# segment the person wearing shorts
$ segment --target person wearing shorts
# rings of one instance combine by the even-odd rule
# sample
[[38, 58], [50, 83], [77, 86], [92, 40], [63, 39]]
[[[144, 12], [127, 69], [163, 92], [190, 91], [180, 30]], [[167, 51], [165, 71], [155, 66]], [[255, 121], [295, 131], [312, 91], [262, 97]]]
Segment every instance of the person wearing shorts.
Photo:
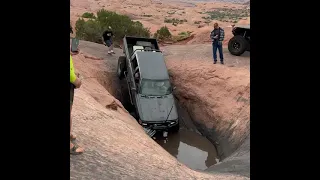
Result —
[[109, 48], [108, 50], [108, 54], [115, 54], [115, 52], [113, 50], [113, 44], [112, 37], [114, 36], [112, 30], [111, 32], [111, 28], [109, 25], [109, 28], [105, 31], [104, 32], [102, 36], [103, 44]]
[[73, 143], [73, 142], [76, 138], [71, 132], [72, 123], [72, 119], [71, 114], [74, 97], [74, 89], [76, 88], [80, 88], [81, 84], [81, 80], [79, 79], [75, 73], [74, 69], [73, 62], [71, 54], [70, 55], [70, 154], [74, 154], [75, 155], [83, 153], [84, 149]]

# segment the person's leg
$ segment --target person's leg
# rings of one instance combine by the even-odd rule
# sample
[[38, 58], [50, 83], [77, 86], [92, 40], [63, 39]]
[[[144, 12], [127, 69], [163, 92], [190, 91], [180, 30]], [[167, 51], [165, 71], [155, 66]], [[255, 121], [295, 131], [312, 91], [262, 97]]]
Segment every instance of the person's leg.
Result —
[[108, 47], [108, 54], [111, 54], [111, 48], [110, 50], [111, 44], [110, 40], [106, 40], [105, 42], [107, 47]]
[[76, 136], [72, 134], [72, 119], [71, 115], [72, 107], [70, 109], [70, 140], [72, 141], [76, 140]]
[[217, 44], [215, 43], [212, 44], [213, 48], [213, 55], [214, 63], [216, 63], [217, 59]]
[[114, 53], [113, 48], [113, 43], [111, 43], [110, 50], [113, 54]]
[[113, 53], [113, 44], [110, 43], [110, 45], [108, 51], [108, 52]]
[[223, 48], [222, 44], [218, 44], [220, 45], [218, 46], [220, 59], [221, 64], [225, 63], [224, 62], [223, 52]]
[[77, 138], [73, 135], [72, 134], [72, 119], [71, 114], [73, 102], [74, 96], [74, 87], [71, 83], [70, 88], [70, 140], [74, 140]]
[[72, 119], [71, 114], [73, 102], [74, 96], [74, 88], [72, 84], [70, 86], [70, 154], [80, 154], [84, 152], [84, 149], [76, 145], [71, 142], [72, 139], [75, 139], [75, 135], [74, 137], [71, 132], [72, 128]]
[[75, 144], [73, 144], [70, 140], [70, 154], [76, 155], [81, 154], [84, 152], [84, 149]]
[[110, 39], [110, 45], [111, 43], [110, 48], [110, 52], [114, 54], [115, 54], [113, 50], [113, 45], [114, 47], [113, 42], [113, 41], [114, 40]]

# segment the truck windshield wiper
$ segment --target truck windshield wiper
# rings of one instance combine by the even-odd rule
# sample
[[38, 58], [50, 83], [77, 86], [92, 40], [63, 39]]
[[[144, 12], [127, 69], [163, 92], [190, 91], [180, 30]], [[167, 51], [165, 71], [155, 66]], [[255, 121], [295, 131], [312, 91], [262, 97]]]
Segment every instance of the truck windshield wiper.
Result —
[[167, 117], [165, 121], [165, 123], [166, 123], [170, 115], [174, 105], [174, 103], [173, 101], [171, 108]]

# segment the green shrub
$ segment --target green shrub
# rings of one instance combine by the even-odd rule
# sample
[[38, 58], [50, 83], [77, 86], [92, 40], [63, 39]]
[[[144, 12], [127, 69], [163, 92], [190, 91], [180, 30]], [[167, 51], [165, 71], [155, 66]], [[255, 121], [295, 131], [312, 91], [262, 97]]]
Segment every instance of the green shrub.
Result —
[[172, 19], [169, 19], [165, 18], [164, 22], [167, 23], [172, 23], [173, 22]]
[[157, 31], [154, 35], [154, 39], [155, 38], [159, 40], [166, 40], [170, 39], [172, 35], [171, 34], [169, 30], [166, 26], [161, 27], [158, 31], [157, 29]]
[[171, 24], [177, 26], [179, 24], [184, 24], [182, 23], [186, 22], [188, 21], [186, 19], [180, 20], [176, 18], [169, 19], [165, 18], [164, 21], [166, 23], [173, 23]]
[[204, 23], [208, 24], [211, 23], [211, 20], [206, 20]]
[[211, 17], [209, 17], [212, 21], [213, 19], [217, 20], [221, 20], [225, 19], [238, 20], [243, 17], [247, 17], [250, 16], [250, 11], [246, 9], [235, 9], [221, 8], [217, 8], [213, 11], [209, 11], [205, 13]]
[[210, 17], [202, 17], [202, 19], [206, 19], [204, 20], [210, 19]]
[[188, 32], [181, 32], [177, 35], [184, 36], [189, 36], [191, 34]]
[[81, 16], [84, 18], [88, 18], [95, 19], [96, 18], [94, 14], [92, 13], [86, 12]]
[[98, 21], [92, 20], [84, 21], [83, 19], [79, 19], [76, 23], [76, 28], [75, 26], [76, 32], [76, 37], [80, 39], [97, 43], [102, 43], [101, 36], [102, 29]]
[[176, 42], [182, 41], [188, 39], [191, 35], [192, 32], [186, 31], [188, 32], [181, 32], [177, 35], [179, 36], [176, 36], [172, 37], [172, 40]]
[[144, 28], [141, 22], [137, 21], [137, 22], [132, 21], [129, 17], [125, 15], [121, 15], [111, 11], [107, 11], [103, 9], [98, 11], [95, 19], [91, 19], [86, 22], [83, 18], [79, 18], [76, 23], [76, 37], [83, 40], [90, 41], [98, 43], [102, 43], [102, 33], [107, 30], [109, 26], [111, 27], [115, 37], [113, 39], [115, 44], [119, 43], [122, 38], [126, 35], [131, 36], [146, 37], [150, 37], [150, 32], [148, 28]]

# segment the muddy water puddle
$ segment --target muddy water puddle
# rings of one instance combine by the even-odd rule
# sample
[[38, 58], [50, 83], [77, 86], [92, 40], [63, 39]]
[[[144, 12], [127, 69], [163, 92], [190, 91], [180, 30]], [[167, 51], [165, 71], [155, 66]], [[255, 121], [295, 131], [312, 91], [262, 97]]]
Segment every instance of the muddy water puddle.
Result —
[[154, 136], [156, 142], [179, 161], [187, 166], [192, 169], [197, 170], [204, 170], [218, 162], [216, 150], [215, 148], [209, 140], [203, 136], [193, 131], [183, 128], [181, 128], [179, 132], [174, 134], [170, 134], [165, 138], [162, 133], [158, 133]]

